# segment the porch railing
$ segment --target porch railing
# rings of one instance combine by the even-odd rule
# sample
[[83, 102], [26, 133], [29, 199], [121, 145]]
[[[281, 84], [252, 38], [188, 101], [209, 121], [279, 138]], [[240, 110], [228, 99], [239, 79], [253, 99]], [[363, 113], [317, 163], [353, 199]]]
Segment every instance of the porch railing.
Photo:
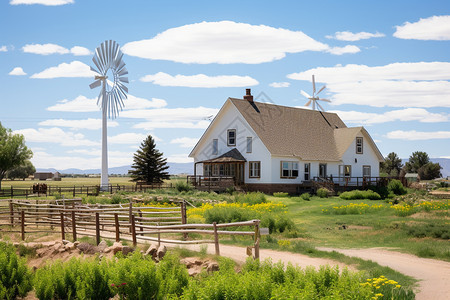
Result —
[[189, 174], [187, 177], [187, 182], [198, 189], [209, 190], [213, 191], [218, 190], [224, 190], [229, 187], [235, 186], [235, 177], [231, 176], [202, 176], [198, 175], [194, 176]]

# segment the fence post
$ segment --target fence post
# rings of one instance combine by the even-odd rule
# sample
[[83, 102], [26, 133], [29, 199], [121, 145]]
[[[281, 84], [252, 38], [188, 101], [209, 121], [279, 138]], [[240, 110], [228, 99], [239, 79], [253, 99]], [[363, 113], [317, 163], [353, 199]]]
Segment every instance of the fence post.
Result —
[[61, 230], [62, 241], [63, 240], [65, 240], [65, 230], [64, 226], [65, 228], [64, 223], [64, 214], [62, 211], [60, 214]]
[[255, 250], [255, 259], [259, 260], [260, 253], [259, 252], [260, 236], [259, 225], [259, 221], [257, 221], [255, 225], [255, 242], [254, 246]]
[[213, 222], [214, 232], [214, 236], [215, 250], [215, 254], [219, 256], [220, 256], [219, 243], [218, 235], [217, 230], [217, 226], [216, 222]]
[[159, 222], [157, 223], [158, 229], [158, 247], [159, 247], [161, 243], [160, 238], [160, 228], [159, 230], [160, 223]]
[[25, 240], [25, 213], [23, 209], [21, 212], [21, 236], [22, 240]]
[[100, 242], [100, 225], [99, 214], [97, 211], [95, 214], [96, 230], [96, 244], [98, 245]]
[[[182, 224], [186, 224], [187, 223], [186, 208], [186, 204], [184, 199], [181, 203], [181, 214]], [[187, 241], [188, 235], [187, 233], [183, 233], [183, 239]]]
[[[139, 217], [141, 218], [140, 223], [141, 227], [140, 225], [140, 231], [142, 231], [145, 229], [142, 227], [143, 223], [142, 216], [142, 212], [143, 211], [139, 210]], [[139, 235], [143, 236], [144, 234], [142, 233]]]
[[13, 198], [13, 187], [12, 186], [10, 187], [11, 191], [11, 198]]
[[12, 198], [9, 203], [10, 215], [11, 226], [14, 227], [14, 211], [13, 207]]
[[129, 220], [130, 228], [129, 232], [131, 233], [131, 221], [133, 213], [132, 212], [132, 200], [130, 200], [129, 205]]
[[136, 234], [135, 221], [135, 217], [133, 214], [131, 217], [131, 224], [132, 236], [133, 246], [136, 247], [137, 243]]
[[116, 212], [114, 215], [115, 220], [115, 224], [116, 238], [116, 242], [120, 242], [120, 233], [119, 222], [118, 215]]
[[72, 229], [73, 241], [75, 242], [77, 239], [76, 225], [75, 212], [73, 209], [71, 213], [72, 217]]

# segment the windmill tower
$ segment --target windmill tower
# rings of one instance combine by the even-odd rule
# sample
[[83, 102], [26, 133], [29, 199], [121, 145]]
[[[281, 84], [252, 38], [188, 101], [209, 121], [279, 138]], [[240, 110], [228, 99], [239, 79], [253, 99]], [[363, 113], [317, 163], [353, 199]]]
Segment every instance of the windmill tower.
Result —
[[312, 77], [313, 93], [311, 97], [308, 93], [304, 92], [306, 91], [301, 90], [301, 94], [305, 97], [309, 99], [309, 100], [305, 105], [305, 106], [309, 106], [312, 102], [312, 110], [316, 110], [316, 105], [320, 110], [324, 111], [323, 107], [316, 101], [332, 102], [330, 100], [317, 97], [319, 96], [317, 95], [327, 87], [325, 85], [321, 87], [317, 93], [316, 94], [315, 77], [313, 74]]
[[113, 119], [117, 117], [119, 112], [123, 109], [124, 105], [123, 100], [127, 98], [128, 88], [123, 84], [128, 82], [128, 77], [124, 77], [128, 72], [122, 59], [123, 55], [118, 44], [114, 41], [110, 40], [102, 43], [96, 48], [94, 56], [92, 60], [97, 68], [91, 66], [91, 70], [98, 74], [95, 77], [95, 81], [90, 86], [91, 89], [102, 86], [97, 102], [97, 104], [102, 111], [102, 160], [101, 185], [101, 190], [107, 190], [109, 185], [108, 174], [107, 132], [107, 118]]

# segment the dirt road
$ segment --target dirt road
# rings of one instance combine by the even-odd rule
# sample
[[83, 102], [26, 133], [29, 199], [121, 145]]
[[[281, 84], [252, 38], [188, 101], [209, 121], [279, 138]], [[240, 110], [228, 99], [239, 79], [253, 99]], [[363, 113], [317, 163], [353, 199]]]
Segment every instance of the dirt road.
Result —
[[[336, 251], [346, 255], [374, 261], [383, 266], [387, 266], [402, 273], [413, 277], [419, 280], [419, 286], [416, 292], [416, 299], [421, 300], [445, 300], [450, 299], [450, 284], [447, 283], [450, 279], [450, 263], [438, 260], [421, 258], [408, 254], [401, 253], [378, 248], [362, 249], [342, 249], [320, 248], [318, 250], [332, 251]], [[326, 264], [333, 265], [339, 265], [341, 269], [347, 265], [330, 259], [314, 258], [304, 255], [280, 251], [261, 249], [260, 254], [261, 259], [271, 258], [273, 262], [281, 261], [286, 264], [290, 262], [302, 267], [310, 266], [319, 267]], [[246, 249], [242, 247], [224, 245], [220, 245], [220, 255], [231, 258], [238, 262], [244, 262], [246, 258]], [[214, 255], [214, 245], [209, 245], [207, 252]], [[200, 247], [196, 245], [188, 248], [199, 251]], [[354, 268], [347, 266], [350, 269], [355, 270]]]

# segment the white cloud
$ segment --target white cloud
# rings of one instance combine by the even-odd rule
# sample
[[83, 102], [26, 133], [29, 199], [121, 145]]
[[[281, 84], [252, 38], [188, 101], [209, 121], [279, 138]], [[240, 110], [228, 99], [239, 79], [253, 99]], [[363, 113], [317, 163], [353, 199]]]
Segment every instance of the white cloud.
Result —
[[290, 86], [290, 83], [288, 82], [273, 82], [268, 85], [274, 88], [285, 88]]
[[203, 64], [214, 63], [225, 64], [236, 63], [257, 64], [281, 59], [285, 57], [287, 53], [297, 53], [305, 51], [326, 51], [328, 46], [313, 39], [300, 31], [293, 31], [281, 28], [275, 28], [263, 25], [253, 25], [228, 21], [206, 22], [191, 24], [169, 29], [150, 39], [131, 42], [124, 45], [121, 49], [125, 54], [149, 59], [174, 61], [184, 63], [196, 63]]
[[415, 140], [421, 140], [442, 139], [450, 139], [450, 131], [446, 131], [424, 132], [419, 132], [414, 130], [408, 131], [396, 130], [398, 131], [392, 131], [387, 134], [387, 138], [391, 139], [408, 140], [412, 141]]
[[23, 4], [27, 5], [38, 4], [49, 6], [56, 6], [68, 4], [73, 4], [74, 2], [74, 0], [10, 0], [10, 4], [13, 5], [19, 5]]
[[17, 76], [22, 76], [27, 75], [21, 67], [15, 67], [15, 68], [7, 74]]
[[450, 115], [445, 114], [441, 113], [431, 113], [424, 109], [420, 108], [405, 108], [407, 109], [390, 111], [381, 114], [375, 113], [369, 113], [354, 111], [335, 111], [337, 110], [330, 111], [338, 114], [343, 121], [347, 123], [362, 125], [366, 125], [390, 122], [399, 121], [418, 121], [424, 123], [449, 122], [450, 118]]
[[138, 129], [151, 130], [159, 128], [173, 128], [194, 129], [205, 129], [209, 126], [210, 122], [205, 120], [201, 120], [203, 121], [193, 122], [187, 122], [189, 121], [181, 122], [172, 121], [170, 122], [160, 121], [156, 121], [144, 122], [133, 125], [133, 129], [134, 128]]
[[386, 36], [382, 33], [376, 32], [377, 33], [361, 32], [357, 33], [353, 33], [349, 31], [343, 31], [341, 32], [336, 32], [334, 36], [330, 36], [330, 35], [326, 36], [326, 38], [333, 39], [335, 39], [343, 41], [357, 41], [365, 39], [376, 38]]
[[[72, 100], [66, 100], [68, 99], [61, 100], [56, 104], [47, 108], [47, 110], [51, 111], [74, 112], [96, 112], [101, 109], [97, 106], [97, 98], [91, 99], [81, 95]], [[164, 99], [152, 98], [152, 100], [148, 100], [144, 98], [137, 97], [132, 95], [128, 95], [128, 98], [124, 102], [124, 110], [140, 109], [153, 108], [159, 108], [164, 107], [168, 104]]]
[[50, 67], [39, 73], [36, 73], [31, 76], [31, 78], [48, 79], [59, 78], [66, 77], [64, 78], [86, 77], [90, 77], [94, 78], [96, 73], [92, 72], [89, 66], [79, 61], [73, 61], [70, 63], [62, 63], [55, 67]]
[[438, 158], [443, 158], [450, 159], [450, 156], [441, 156]]
[[100, 144], [99, 142], [87, 140], [84, 135], [80, 133], [66, 132], [59, 128], [54, 127], [52, 128], [39, 128], [37, 129], [31, 128], [13, 131], [17, 133], [24, 135], [26, 142], [52, 143], [60, 144], [62, 146], [72, 147], [79, 146], [95, 146]]
[[431, 40], [450, 40], [450, 15], [445, 15], [441, 16], [433, 16], [428, 18], [422, 19], [422, 18], [418, 21], [413, 23], [407, 22], [400, 26], [396, 26], [396, 31], [392, 36], [402, 39]]
[[370, 67], [365, 65], [357, 65], [353, 64], [342, 66], [314, 68], [303, 72], [288, 74], [287, 77], [291, 79], [311, 81], [311, 74], [316, 74], [316, 81], [327, 82], [327, 91], [333, 94], [331, 98], [333, 105], [348, 104], [367, 105], [379, 107], [387, 106], [396, 107], [450, 107], [450, 63], [444, 62], [419, 62], [415, 63], [395, 63], [383, 66]]
[[[129, 133], [122, 133], [117, 135], [109, 137], [108, 138], [108, 143], [113, 144], [135, 144], [139, 145], [141, 142], [147, 138], [147, 134]], [[152, 134], [153, 139], [158, 142], [163, 140]]]
[[8, 50], [7, 51], [7, 46], [4, 46], [4, 45], [0, 47], [0, 52], [7, 52]]
[[[82, 120], [74, 120], [58, 119], [46, 120], [37, 124], [43, 126], [67, 127], [74, 129], [82, 129], [97, 130], [102, 128], [102, 119], [95, 119], [90, 118]], [[118, 122], [109, 120], [107, 122], [108, 127], [115, 127], [119, 126]]]
[[218, 113], [218, 109], [212, 108], [207, 108], [200, 106], [201, 107], [187, 108], [166, 108], [143, 110], [131, 110], [122, 112], [122, 117], [135, 118], [146, 119], [152, 122], [158, 121], [161, 122], [170, 122], [174, 121], [183, 122], [197, 122], [205, 119], [210, 116], [214, 116]]
[[170, 141], [171, 144], [178, 144], [181, 146], [179, 147], [188, 148], [192, 148], [195, 146], [199, 139], [197, 138], [193, 138], [183, 137], [181, 138], [177, 138]]
[[154, 84], [162, 86], [193, 87], [200, 88], [234, 87], [244, 87], [258, 85], [259, 83], [258, 81], [248, 76], [228, 75], [212, 76], [208, 76], [203, 74], [191, 75], [189, 76], [180, 74], [173, 76], [169, 74], [161, 72], [151, 75], [147, 75], [139, 79], [144, 82], [151, 82]]
[[361, 51], [360, 48], [354, 45], [347, 45], [343, 47], [333, 47], [327, 50], [327, 52], [328, 52], [335, 55], [352, 54], [357, 53]]
[[180, 163], [188, 163], [193, 162], [193, 158], [188, 157], [188, 154], [175, 154], [167, 157], [167, 162]]
[[70, 49], [70, 53], [76, 56], [83, 56], [92, 55], [93, 53], [87, 48], [79, 46], [75, 46]]
[[93, 53], [89, 49], [79, 46], [73, 46], [70, 50], [64, 47], [54, 44], [49, 43], [47, 44], [28, 44], [22, 47], [23, 52], [37, 54], [41, 55], [62, 54], [68, 54], [70, 53], [76, 56], [90, 55]]

